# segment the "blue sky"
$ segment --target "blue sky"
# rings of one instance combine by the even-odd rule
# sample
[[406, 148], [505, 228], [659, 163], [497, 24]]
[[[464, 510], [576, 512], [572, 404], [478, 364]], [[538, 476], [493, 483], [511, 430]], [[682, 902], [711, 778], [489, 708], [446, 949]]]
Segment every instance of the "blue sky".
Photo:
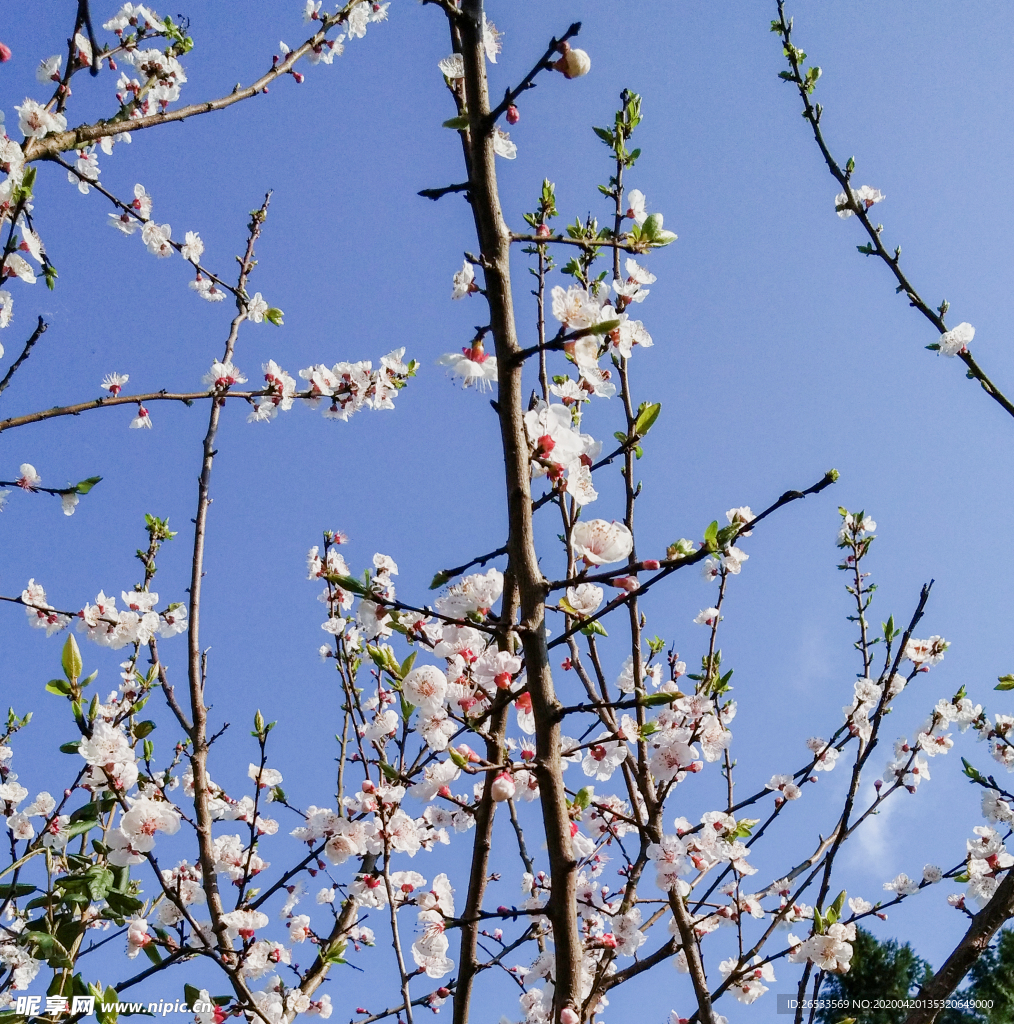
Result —
[[[631, 178], [680, 240], [649, 260], [658, 281], [639, 313], [656, 341], [631, 364], [636, 397], [664, 405], [641, 464], [638, 552], [648, 557], [742, 503], [757, 509], [836, 466], [842, 478], [833, 490], [782, 511], [748, 542], [749, 561], [730, 589], [722, 646], [741, 707], [734, 729], [743, 789], [802, 764], [805, 738], [833, 730], [858, 667], [834, 542], [838, 504], [868, 510], [879, 523], [871, 564], [880, 585], [871, 618], [907, 620], [923, 581], [937, 580], [922, 629], [954, 642], [943, 663], [902, 698], [874, 764], [887, 760], [889, 743], [962, 685], [991, 710], [1010, 711], [1009, 695], [991, 693], [997, 676], [1011, 671], [1012, 554], [1003, 529], [1014, 499], [1009, 456], [1014, 424], [963, 375], [960, 364], [925, 351], [933, 330], [895, 294], [883, 267], [858, 255], [859, 225], [834, 216], [834, 187], [785, 83], [770, 3], [490, 2], [489, 15], [506, 34], [492, 94], [519, 80], [552, 36], [580, 17], [593, 71], [573, 83], [553, 74], [521, 100], [517, 161], [497, 164], [506, 218], [515, 228], [549, 176], [564, 219], [607, 212], [594, 187], [610, 170], [591, 124], [608, 124], [622, 87], [643, 94], [642, 157]], [[269, 357], [293, 372], [311, 363], [374, 358], [403, 345], [423, 366], [391, 411], [335, 425], [300, 407], [269, 425], [247, 424], [238, 409], [225, 416], [214, 474], [204, 632], [216, 716], [231, 723], [213, 777], [238, 789], [254, 751], [244, 736], [255, 706], [277, 721], [275, 755], [295, 804], [326, 803], [332, 787], [331, 739], [340, 719], [333, 679], [318, 658], [320, 609], [302, 561], [325, 527], [350, 533], [349, 563], [362, 568], [378, 550], [399, 562], [399, 596], [421, 598], [434, 571], [500, 545], [506, 535], [495, 416], [484, 398], [450, 384], [435, 359], [466, 344], [485, 314], [477, 297], [451, 305], [449, 279], [475, 241], [467, 204], [456, 195], [431, 204], [414, 193], [462, 179], [459, 140], [439, 124], [453, 113], [435, 63], [450, 51], [439, 11], [395, 0], [389, 24], [374, 27], [337, 61], [226, 112], [144, 132], [100, 161], [105, 186], [124, 196], [140, 181], [155, 198], [155, 220], [202, 233], [207, 265], [229, 275], [248, 211], [275, 189], [252, 288], [285, 311], [285, 327], [245, 326], [234, 358], [252, 379]], [[1014, 392], [1009, 112], [1014, 11], [1000, 5], [793, 2], [797, 41], [824, 70], [818, 89], [828, 143], [841, 161], [855, 154], [857, 183], [882, 188], [888, 199], [876, 209], [912, 280], [931, 304], [950, 300], [949, 321], [976, 325], [975, 355], [1000, 386]], [[58, 167], [39, 167], [36, 221], [60, 277], [55, 293], [16, 286], [17, 320], [4, 334], [5, 369], [41, 313], [52, 326], [0, 402], [2, 417], [97, 396], [105, 372], [126, 372], [141, 390], [194, 389], [221, 348], [232, 309], [198, 302], [181, 258], [159, 261], [106, 227], [106, 200], [78, 194]], [[0, 594], [18, 594], [30, 576], [46, 584], [51, 603], [66, 608], [133, 585], [145, 511], [168, 517], [181, 536], [164, 550], [155, 588], [183, 600], [205, 410], [152, 405], [153, 431], [129, 431], [127, 408], [27, 427], [0, 436], [1, 478], [31, 461], [49, 486], [95, 474], [105, 478], [68, 520], [48, 498], [15, 495], [0, 517]], [[986, 752], [965, 735], [916, 796], [900, 798], [842, 858], [842, 885], [875, 901], [883, 880], [958, 860], [978, 815], [978, 796], [960, 774], [961, 754], [987, 768]], [[304, 37], [297, 4], [193, 2], [184, 102], [221, 95], [268, 66], [280, 38], [293, 47]], [[14, 764], [28, 788], [61, 787], [65, 766], [47, 752], [72, 735], [62, 707], [41, 689], [58, 670], [59, 642], [27, 629], [20, 608], [0, 608], [0, 674], [4, 701], [37, 716]], [[63, 50], [74, 4], [8, 3], [1, 36], [15, 54], [0, 70], [0, 105], [13, 132], [16, 102], [43, 95], [33, 76], [38, 59]], [[918, 952], [939, 965], [965, 927], [938, 886], [893, 913], [876, 934], [917, 939]], [[703, 635], [690, 621], [713, 593], [695, 572], [645, 601], [650, 630], [672, 641], [691, 664], [702, 654]], [[807, 800], [756, 857], [762, 876], [803, 858], [828, 813]], [[112, 113], [112, 75], [76, 80], [72, 123]], [[635, 992], [657, 1019], [690, 994], [668, 967]], [[535, 315], [521, 253], [513, 269], [521, 335], [531, 343]], [[693, 819], [719, 799], [715, 773], [671, 807]], [[618, 472], [602, 470], [595, 516], [621, 516]], [[119, 657], [89, 646], [84, 657], [111, 689]], [[602, 405], [590, 431], [608, 439], [620, 409]], [[181, 637], [163, 645], [169, 672], [185, 670]], [[835, 771], [819, 788], [842, 791], [846, 774]], [[757, 1015], [734, 1005], [722, 1008], [734, 1023]], [[772, 992], [795, 990], [784, 967]], [[170, 722], [155, 736], [168, 750]], [[374, 988], [373, 974], [349, 982]]]

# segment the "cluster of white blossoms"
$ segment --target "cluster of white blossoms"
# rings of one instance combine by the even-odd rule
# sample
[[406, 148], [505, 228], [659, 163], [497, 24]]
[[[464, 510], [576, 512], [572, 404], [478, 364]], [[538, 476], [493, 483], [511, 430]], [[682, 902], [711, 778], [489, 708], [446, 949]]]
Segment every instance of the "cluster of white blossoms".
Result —
[[963, 895], [952, 895], [947, 900], [954, 907], [964, 908], [967, 900], [975, 909], [982, 909], [991, 899], [999, 886], [1002, 875], [1014, 866], [1014, 859], [1006, 849], [1004, 836], [990, 826], [978, 826], [973, 829], [974, 838], [966, 841], [966, 870], [968, 887]]
[[[28, 492], [34, 492], [40, 489], [42, 481], [41, 476], [33, 465], [29, 463], [23, 463], [19, 468], [19, 473], [13, 484]], [[79, 502], [78, 492], [76, 486], [63, 489], [53, 489], [60, 496], [63, 513], [67, 516], [73, 515]], [[0, 489], [0, 511], [2, 511], [6, 504], [11, 491], [7, 489]]]
[[25, 607], [29, 623], [33, 628], [44, 629], [48, 636], [67, 627], [76, 619], [78, 631], [85, 633], [88, 639], [102, 646], [117, 650], [129, 644], [147, 644], [153, 636], [170, 637], [187, 630], [187, 606], [177, 602], [160, 611], [154, 610], [160, 598], [157, 593], [146, 591], [120, 592], [124, 607], [117, 609], [115, 597], [108, 597], [100, 590], [94, 604], [85, 603], [84, 607], [76, 613], [58, 612], [47, 602], [45, 589], [32, 578], [21, 595], [21, 602]]
[[[173, 836], [181, 830], [182, 814], [167, 795], [181, 781], [169, 771], [154, 776], [140, 769], [138, 739], [132, 736], [130, 718], [140, 707], [147, 690], [131, 661], [124, 663], [120, 687], [102, 703], [96, 698], [89, 709], [87, 730], [75, 747], [85, 766], [78, 785], [88, 794], [113, 797], [120, 806], [102, 836], [108, 864], [115, 867], [139, 866], [155, 854], [158, 835]], [[65, 809], [48, 793], [40, 792], [32, 803], [22, 806], [29, 794], [10, 767], [13, 749], [0, 743], [0, 817], [5, 817], [13, 842], [40, 843], [60, 856], [70, 838], [103, 824], [98, 818], [60, 813]], [[127, 921], [126, 956], [131, 959], [154, 941], [147, 918], [155, 915], [158, 927], [179, 929], [186, 945], [202, 949], [214, 945], [210, 921], [195, 920], [193, 912], [206, 903], [201, 867], [183, 860], [171, 868], [159, 869], [164, 892], [170, 895], [155, 902], [147, 917], [135, 915]], [[292, 961], [292, 946], [310, 940], [317, 942], [309, 916], [293, 912], [306, 887], [302, 882], [290, 887], [280, 915], [288, 931], [285, 943], [256, 937], [271, 921], [263, 911], [243, 906], [224, 914], [222, 920], [239, 951], [239, 975], [249, 983]], [[35, 978], [43, 962], [31, 956], [33, 947], [19, 937], [29, 935], [30, 912], [8, 905], [0, 948], [0, 962], [13, 973], [14, 989], [25, 990]], [[248, 880], [269, 866], [240, 835], [217, 835], [213, 843], [214, 872], [234, 882]], [[258, 837], [277, 833], [278, 823], [257, 814], [253, 797], [231, 798], [209, 779], [209, 810], [213, 820], [242, 822], [247, 833]], [[272, 1006], [279, 993], [302, 1014], [330, 1017], [332, 1009], [328, 995], [313, 1000], [287, 989], [273, 976], [254, 997], [258, 1005]], [[283, 777], [277, 770], [251, 763], [248, 775], [261, 792], [260, 802], [270, 802]], [[102, 897], [96, 897], [84, 918], [89, 928], [109, 927], [108, 906]], [[356, 924], [347, 933], [351, 941], [373, 945], [372, 931]], [[183, 775], [183, 793], [194, 798], [194, 779], [189, 767]], [[334, 889], [321, 889], [316, 902], [328, 905], [335, 897]]]
[[[59, 851], [66, 840], [60, 840], [60, 829], [69, 819], [65, 816], [52, 815], [57, 803], [47, 792], [39, 793], [34, 802], [19, 811], [18, 806], [28, 797], [28, 790], [18, 782], [18, 775], [10, 768], [14, 753], [12, 746], [0, 742], [0, 817], [5, 818], [13, 842], [17, 842], [25, 835], [34, 836], [36, 831], [31, 818], [43, 817], [44, 844]], [[21, 991], [28, 989], [43, 965], [43, 961], [32, 956], [32, 948], [28, 943], [17, 941], [24, 928], [24, 923], [9, 910], [5, 915], [5, 926], [0, 931], [0, 962], [11, 981], [11, 988]], [[0, 1007], [11, 1001], [0, 996]]]
[[[307, 382], [303, 391], [298, 390], [296, 380], [272, 359], [262, 365], [264, 381], [263, 393], [249, 399], [253, 407], [247, 418], [249, 422], [270, 422], [281, 412], [290, 410], [298, 397], [310, 408], [323, 407], [324, 418], [345, 421], [363, 408], [374, 410], [393, 410], [396, 394], [416, 372], [416, 361], [403, 362], [404, 347], [381, 356], [379, 369], [374, 370], [370, 361], [340, 362], [330, 367], [320, 364], [301, 369], [298, 375]], [[247, 383], [248, 379], [234, 363], [215, 360], [201, 380], [215, 396], [225, 396], [235, 384]], [[116, 397], [129, 379], [128, 374], [108, 373], [100, 386]], [[248, 303], [248, 317], [259, 323], [264, 317], [261, 307], [268, 308], [258, 292]], [[148, 409], [139, 403], [137, 415], [129, 423], [130, 428], [152, 428], [152, 420]], [[65, 514], [71, 514], [78, 500], [76, 493], [62, 494]], [[0, 491], [0, 509], [9, 491]], [[33, 485], [18, 483], [32, 490], [38, 483], [37, 478]]]
[[[640, 320], [632, 320], [625, 308], [645, 300], [656, 278], [632, 258], [625, 261], [625, 276], [617, 277], [610, 286], [598, 281], [587, 288], [578, 283], [566, 289], [556, 285], [551, 292], [552, 311], [564, 332], [564, 352], [576, 369], [576, 376], [555, 375], [549, 391], [561, 402], [540, 401], [525, 414], [525, 427], [530, 448], [533, 479], [544, 476], [582, 506], [599, 497], [592, 483], [592, 467], [603, 446], [581, 428], [582, 408], [593, 397], [610, 398], [617, 393], [611, 370], [598, 365], [603, 356], [630, 359], [636, 346], [651, 347], [653, 340]], [[438, 362], [467, 387], [475, 385], [481, 391], [497, 383], [496, 359], [485, 351], [481, 333], [467, 348], [443, 355]], [[453, 278], [452, 300], [480, 292], [471, 261], [467, 259]], [[635, 190], [627, 194], [627, 215], [639, 226], [647, 219], [644, 195]], [[440, 63], [441, 71], [449, 81], [464, 75], [459, 54]], [[502, 132], [495, 144], [499, 153], [506, 137]], [[660, 228], [662, 217], [655, 215]]]
[[[3, 255], [0, 265], [0, 284], [9, 279], [16, 278], [27, 284], [35, 284], [37, 279], [35, 272], [25, 255], [41, 266], [45, 266], [45, 246], [29, 221], [34, 206], [22, 191], [25, 168], [22, 147], [6, 135], [4, 115], [0, 110], [0, 170], [5, 175], [0, 182], [0, 227], [7, 225], [20, 232], [20, 241], [16, 249]], [[66, 125], [62, 115], [50, 114], [33, 101], [26, 99], [22, 107], [15, 107], [19, 114], [19, 124], [26, 137], [42, 137], [51, 130], [61, 130], [57, 117]], [[13, 294], [8, 290], [0, 287], [0, 330], [9, 326], [13, 316]], [[0, 344], [0, 358], [4, 351]], [[9, 223], [16, 218], [16, 224]]]
[[[183, 258], [198, 267], [197, 276], [188, 286], [207, 301], [223, 301], [225, 291], [202, 273], [199, 266], [204, 250], [204, 243], [197, 232], [186, 231], [184, 243], [173, 242], [171, 224], [160, 224], [152, 220], [153, 198], [139, 182], [134, 187], [134, 199], [119, 213], [110, 213], [108, 223], [125, 235], [134, 235], [140, 228], [140, 237], [149, 252], [159, 258], [168, 258], [177, 250]], [[248, 305], [248, 317], [256, 322], [260, 322], [267, 307], [258, 294]]]
[[882, 201], [886, 197], [881, 191], [865, 184], [858, 189], [849, 189], [849, 195], [843, 192], [835, 196], [835, 208], [840, 218], [845, 219], [852, 216], [855, 211], [850, 205], [850, 201], [865, 211], [871, 209], [873, 205]]
[[813, 962], [818, 969], [834, 973], [847, 973], [850, 968], [853, 954], [853, 943], [856, 937], [856, 926], [853, 922], [845, 923], [835, 921], [822, 932], [814, 931], [806, 940], [800, 940], [790, 933], [787, 940], [792, 949], [788, 956], [789, 962], [798, 963]]
[[525, 414], [524, 421], [529, 443], [532, 449], [532, 478], [547, 476], [555, 483], [560, 482], [563, 490], [579, 505], [589, 504], [599, 496], [593, 486], [591, 468], [603, 445], [591, 436], [580, 432], [579, 419], [576, 415], [577, 406], [568, 407], [562, 404], [549, 404], [540, 400], [535, 407]]

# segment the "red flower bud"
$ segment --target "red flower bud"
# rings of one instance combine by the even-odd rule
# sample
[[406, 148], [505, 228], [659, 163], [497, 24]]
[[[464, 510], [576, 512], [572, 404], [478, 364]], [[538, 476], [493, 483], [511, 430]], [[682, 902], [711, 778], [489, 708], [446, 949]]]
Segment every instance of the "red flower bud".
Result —
[[506, 117], [507, 122], [512, 125], [516, 124], [520, 119], [520, 114], [516, 106], [512, 104], [507, 108]]

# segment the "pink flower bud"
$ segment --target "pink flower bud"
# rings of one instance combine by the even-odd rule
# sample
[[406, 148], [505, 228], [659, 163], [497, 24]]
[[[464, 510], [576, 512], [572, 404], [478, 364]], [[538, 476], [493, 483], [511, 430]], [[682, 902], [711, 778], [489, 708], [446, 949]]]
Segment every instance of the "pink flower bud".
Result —
[[293, 71], [292, 74], [297, 84], [302, 84], [304, 77], [301, 73]]
[[646, 560], [642, 563], [644, 570], [656, 570], [660, 568], [660, 562], [657, 560]]
[[12, 55], [12, 50], [0, 41], [0, 63], [6, 62], [10, 60]]
[[631, 593], [639, 589], [639, 581], [633, 576], [616, 577], [611, 581], [612, 585], [628, 593]]
[[509, 772], [501, 772], [495, 778], [491, 787], [491, 793], [492, 797], [495, 802], [503, 802], [513, 798], [516, 791], [515, 781]]
[[513, 125], [519, 122], [520, 118], [520, 114], [516, 106], [512, 104], [507, 108], [506, 115], [506, 119], [509, 124]]
[[570, 1007], [564, 1007], [560, 1013], [560, 1024], [580, 1024], [580, 1018], [576, 1011]]
[[545, 224], [540, 224], [536, 231], [536, 236], [542, 238], [547, 238], [551, 236], [550, 228]]

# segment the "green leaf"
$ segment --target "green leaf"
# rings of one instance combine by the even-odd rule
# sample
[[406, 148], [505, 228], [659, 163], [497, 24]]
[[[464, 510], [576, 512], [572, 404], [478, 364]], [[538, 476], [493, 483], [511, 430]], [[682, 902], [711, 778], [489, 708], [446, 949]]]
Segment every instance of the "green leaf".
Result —
[[345, 964], [344, 954], [347, 943], [343, 940], [339, 940], [323, 948], [319, 953], [322, 963], [327, 964]]
[[437, 589], [447, 583], [450, 579], [451, 575], [445, 571], [441, 571], [435, 574], [429, 586], [431, 590]]
[[963, 773], [969, 778], [975, 782], [985, 782], [986, 780], [976, 768], [968, 761], [962, 757], [961, 759], [963, 766]]
[[713, 552], [717, 550], [718, 522], [714, 520], [707, 528], [705, 532], [703, 545], [708, 551]]
[[598, 137], [606, 144], [612, 146], [614, 142], [614, 136], [611, 130], [592, 126], [593, 130]]
[[156, 965], [161, 964], [162, 958], [157, 948], [154, 944], [150, 943], [143, 947], [143, 951], [151, 962]]
[[589, 786], [579, 790], [574, 799], [574, 804], [584, 810], [588, 808], [594, 796], [594, 788]]
[[680, 698], [678, 694], [669, 692], [662, 692], [644, 696], [638, 700], [638, 704], [645, 706], [657, 706], [671, 703]]
[[87, 887], [92, 900], [97, 901], [104, 899], [109, 891], [113, 888], [114, 880], [112, 871], [100, 866], [89, 872]]
[[13, 884], [0, 884], [0, 901], [12, 898], [16, 899], [30, 894], [36, 890], [36, 886], [26, 883], [15, 883]]
[[78, 754], [81, 741], [77, 740], [62, 744], [59, 748], [60, 752], [71, 754]]
[[460, 768], [466, 767], [467, 763], [467, 758], [452, 747], [448, 747], [448, 753], [453, 763]]
[[401, 663], [400, 670], [400, 675], [402, 679], [411, 671], [418, 652], [414, 651]]
[[150, 734], [156, 727], [155, 723], [150, 720], [145, 720], [134, 724], [133, 729], [134, 736], [139, 739], [142, 739]]
[[106, 894], [105, 899], [110, 908], [119, 915], [125, 917], [137, 912], [144, 906], [143, 901], [116, 889], [110, 889]]
[[646, 435], [658, 418], [661, 411], [661, 403], [653, 403], [651, 404], [645, 404], [640, 411], [635, 422], [634, 427], [635, 433], [642, 437]]
[[184, 986], [184, 994], [186, 1003], [189, 1008], [193, 1009], [194, 1003], [201, 998], [200, 994], [200, 990], [193, 986], [185, 983]]
[[585, 635], [589, 636], [594, 635], [608, 636], [607, 632], [601, 624], [599, 620], [595, 620], [582, 627], [581, 632]]
[[840, 919], [847, 895], [846, 890], [842, 890], [834, 901], [831, 908], [835, 913], [838, 918]]
[[380, 769], [385, 776], [387, 778], [392, 781], [397, 781], [399, 777], [399, 773], [395, 767], [385, 762], [381, 761], [379, 764]]
[[78, 646], [74, 635], [69, 633], [63, 648], [61, 661], [64, 672], [68, 680], [73, 682], [81, 675], [83, 664]]
[[368, 592], [363, 583], [359, 580], [350, 576], [338, 574], [328, 574], [324, 576], [326, 580], [342, 589], [361, 596], [366, 596]]
[[102, 476], [97, 476], [93, 477], [90, 477], [77, 483], [75, 490], [77, 494], [82, 495], [88, 494], [93, 487], [102, 480]]
[[619, 327], [621, 323], [620, 319], [603, 321], [591, 326], [586, 333], [593, 335], [602, 335], [607, 334]]
[[68, 696], [72, 693], [70, 684], [66, 680], [58, 679], [53, 679], [46, 684], [45, 691], [59, 695]]
[[745, 818], [737, 821], [735, 830], [727, 834], [727, 838], [733, 839], [745, 838], [751, 836], [753, 828], [758, 824], [760, 819], [751, 819]]
[[76, 822], [72, 822], [67, 825], [65, 834], [70, 838], [86, 833], [92, 828], [97, 826], [99, 823], [93, 820], [81, 820]]
[[998, 678], [998, 685], [994, 687], [994, 690], [1004, 691], [1014, 689], [1014, 675], [1008, 674]]
[[70, 822], [89, 821], [95, 822], [99, 818], [102, 808], [100, 803], [96, 801], [91, 801], [74, 810], [70, 816]]
[[645, 220], [641, 226], [641, 231], [642, 237], [646, 240], [651, 241], [656, 238], [662, 227], [662, 219], [660, 215], [656, 214], [650, 214]]
[[443, 127], [455, 130], [467, 130], [469, 126], [469, 120], [467, 115], [460, 115], [460, 116], [447, 120], [442, 123], [442, 127]]

